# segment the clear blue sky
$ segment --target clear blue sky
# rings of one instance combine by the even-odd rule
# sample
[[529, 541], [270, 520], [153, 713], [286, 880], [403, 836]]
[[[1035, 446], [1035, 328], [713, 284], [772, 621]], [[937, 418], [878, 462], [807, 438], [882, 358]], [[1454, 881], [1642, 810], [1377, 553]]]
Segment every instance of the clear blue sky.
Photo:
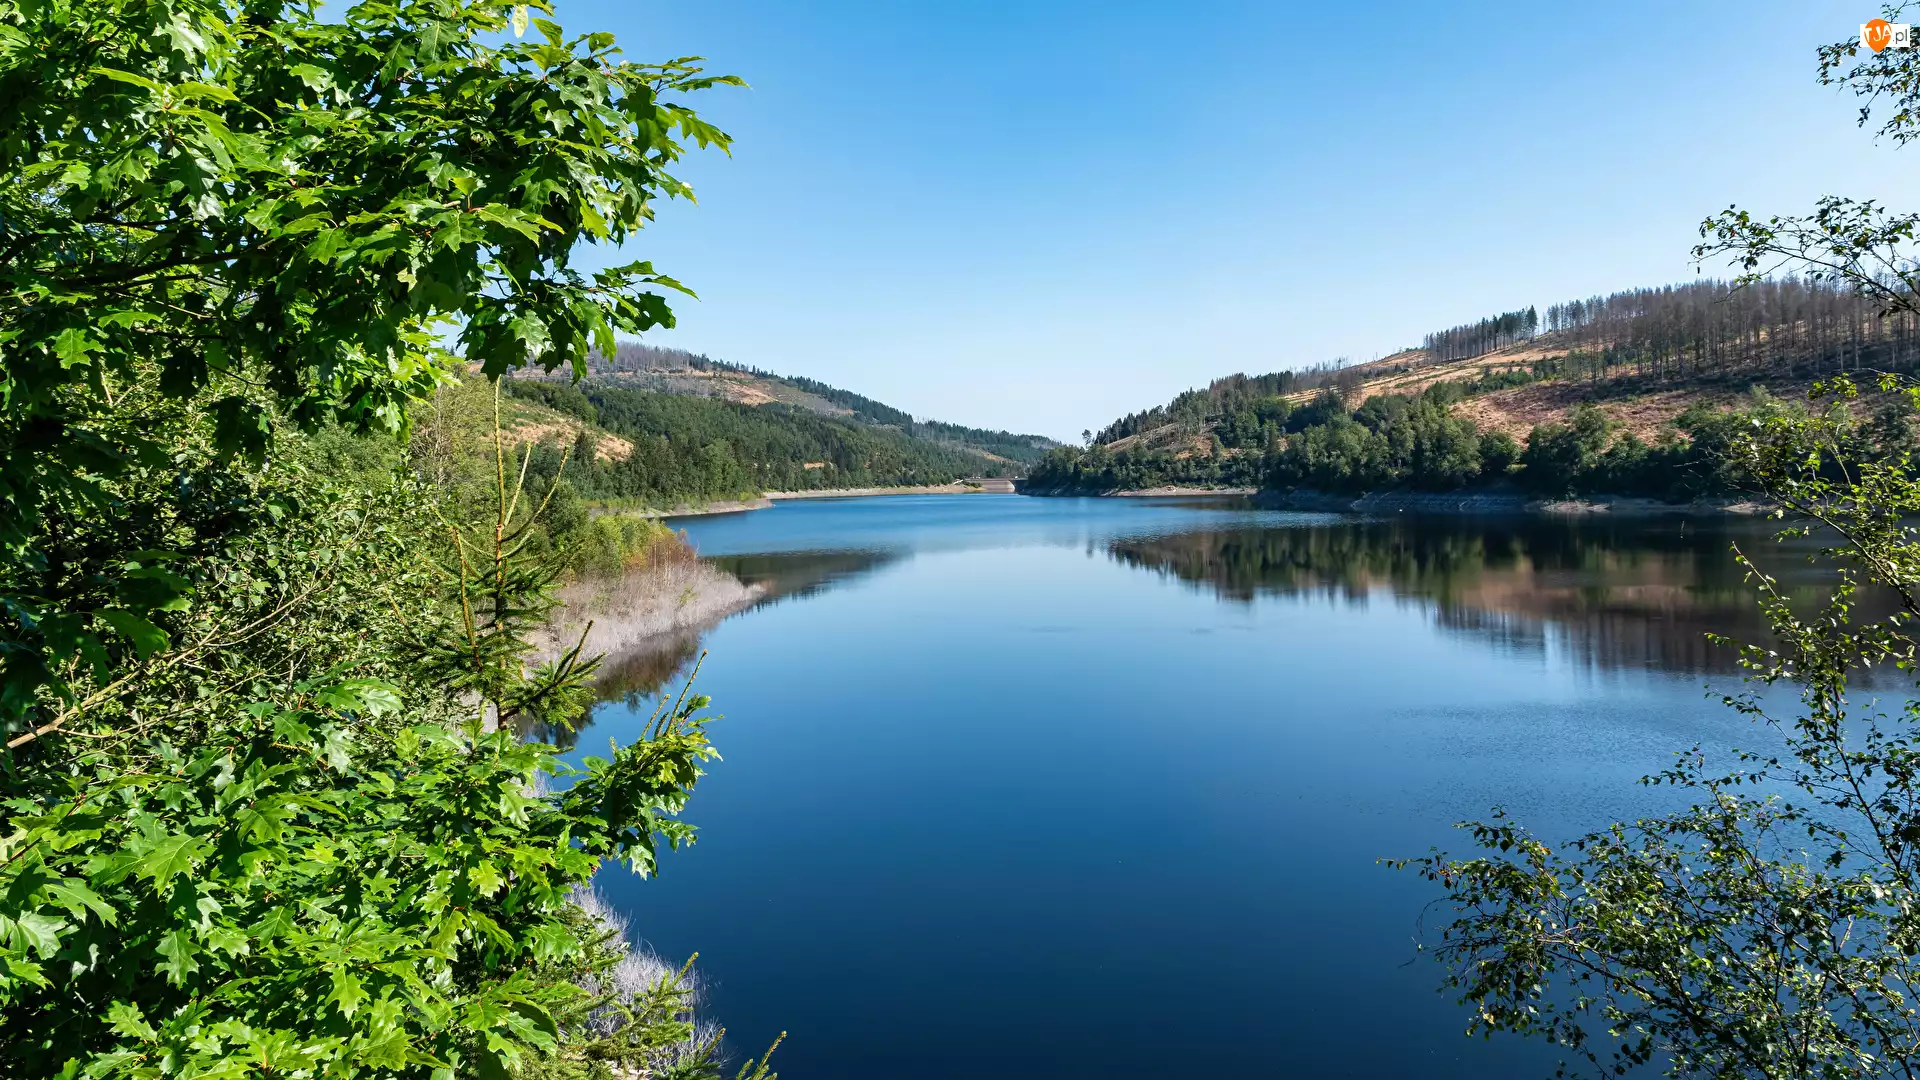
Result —
[[1068, 437], [1227, 373], [1277, 371], [1343, 356], [1366, 360], [1418, 341], [1425, 332], [1503, 310], [1695, 276], [1688, 254], [1700, 219], [1733, 202], [1764, 212], [1799, 211], [1826, 192], [1913, 202], [1920, 147], [1902, 153], [1853, 127], [1854, 99], [1814, 83], [1813, 49], [1878, 13], [1867, 3], [1779, 0], [1733, 5], [1631, 1], [1562, 7], [1485, 2], [1374, 5], [1361, 18], [1341, 4], [1057, 2], [797, 2], [793, 0], [557, 0], [568, 30], [611, 29], [636, 60], [700, 53], [753, 88], [706, 93], [696, 104], [738, 139], [734, 155], [700, 154], [682, 170], [701, 201], [662, 205], [658, 224], [627, 250], [694, 286], [702, 299], [679, 303], [680, 327], [648, 340], [844, 386], [926, 417]]

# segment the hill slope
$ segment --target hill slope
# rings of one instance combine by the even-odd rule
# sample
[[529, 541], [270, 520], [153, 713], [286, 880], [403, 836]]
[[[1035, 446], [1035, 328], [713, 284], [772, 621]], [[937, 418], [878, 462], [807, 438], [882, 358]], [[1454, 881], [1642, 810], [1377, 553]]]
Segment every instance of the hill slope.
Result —
[[[1800, 398], [1819, 376], [1920, 369], [1920, 324], [1910, 315], [1882, 317], [1867, 301], [1827, 285], [1789, 278], [1732, 290], [1718, 281], [1636, 290], [1553, 305], [1542, 319], [1534, 309], [1510, 312], [1428, 335], [1424, 344], [1367, 364], [1224, 378], [1107, 426], [1088, 449], [1066, 448], [1049, 453], [1028, 478], [1031, 491], [1094, 491], [1174, 485], [1325, 489], [1352, 492], [1407, 487], [1441, 490], [1516, 483], [1553, 494], [1601, 491], [1669, 496], [1705, 494], [1716, 483], [1694, 445], [1731, 410], [1756, 407], [1755, 387], [1786, 399]], [[1692, 467], [1699, 477], [1640, 474], [1658, 468]]]
[[[609, 357], [590, 357], [588, 384], [650, 391], [673, 396], [704, 398], [749, 406], [784, 405], [810, 413], [872, 427], [890, 428], [913, 438], [973, 452], [990, 465], [1011, 462], [1030, 465], [1059, 443], [1047, 438], [922, 419], [881, 402], [804, 377], [782, 376], [675, 349], [625, 342]], [[1009, 475], [1003, 471], [983, 475]]]
[[588, 378], [577, 385], [564, 377], [510, 378], [503, 385], [509, 404], [508, 434], [516, 443], [536, 445], [531, 476], [556, 475], [566, 452], [565, 477], [580, 495], [600, 502], [661, 508], [757, 495], [768, 490], [800, 491], [945, 484], [967, 477], [1018, 477], [1054, 443], [1047, 439], [916, 419], [885, 404], [813, 381], [747, 370], [681, 352], [628, 345], [611, 360], [595, 357]]

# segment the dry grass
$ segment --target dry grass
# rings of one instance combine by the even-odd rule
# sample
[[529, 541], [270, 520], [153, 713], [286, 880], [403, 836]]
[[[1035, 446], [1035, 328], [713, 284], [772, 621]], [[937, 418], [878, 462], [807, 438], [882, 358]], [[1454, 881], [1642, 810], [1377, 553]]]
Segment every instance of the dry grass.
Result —
[[[534, 443], [557, 441], [564, 446], [570, 445], [586, 427], [583, 423], [554, 411], [516, 401], [513, 416], [502, 428], [504, 442], [513, 447]], [[634, 448], [629, 440], [610, 433], [595, 431], [595, 459], [603, 463], [623, 461], [630, 457]]]
[[[1349, 394], [1349, 404], [1357, 407], [1370, 397], [1382, 394], [1418, 393], [1434, 383], [1475, 379], [1487, 373], [1528, 367], [1541, 360], [1566, 354], [1564, 348], [1545, 347], [1530, 341], [1472, 359], [1431, 365], [1425, 350], [1409, 350], [1343, 370], [1364, 381]], [[1308, 403], [1322, 391], [1316, 389], [1285, 395], [1294, 404]]]
[[[1750, 380], [1734, 377], [1718, 383], [1697, 382], [1678, 386], [1651, 383], [1631, 377], [1618, 377], [1593, 383], [1576, 379], [1557, 379], [1485, 394], [1459, 402], [1453, 408], [1454, 414], [1471, 420], [1483, 430], [1501, 430], [1523, 441], [1535, 425], [1568, 422], [1572, 411], [1584, 404], [1593, 404], [1625, 431], [1651, 443], [1672, 430], [1672, 421], [1689, 407], [1737, 408], [1747, 401], [1753, 385], [1764, 385], [1774, 396], [1789, 401], [1803, 401], [1812, 388], [1812, 380], [1767, 378], [1763, 373], [1755, 373]], [[1869, 409], [1883, 397], [1878, 391], [1862, 391], [1863, 406]]]
[[684, 544], [659, 544], [649, 549], [649, 559], [616, 578], [586, 578], [564, 585], [557, 594], [561, 604], [539, 643], [542, 657], [553, 656], [583, 640], [585, 653], [606, 655], [627, 652], [655, 639], [707, 625], [759, 601], [764, 591], [760, 586], [748, 586], [726, 573], [698, 560]]
[[[1604, 411], [1623, 431], [1654, 442], [1670, 431], [1673, 419], [1694, 404], [1733, 408], [1746, 398], [1749, 384], [1761, 384], [1783, 399], [1803, 398], [1812, 385], [1808, 379], [1785, 380], [1758, 367], [1748, 376], [1729, 375], [1723, 382], [1694, 382], [1682, 385], [1654, 384], [1633, 376], [1619, 376], [1594, 382], [1569, 377], [1474, 396], [1453, 406], [1454, 414], [1470, 420], [1484, 431], [1502, 431], [1522, 441], [1537, 424], [1566, 423], [1575, 409], [1589, 402]], [[1490, 372], [1528, 369], [1540, 361], [1567, 355], [1566, 347], [1556, 342], [1526, 342], [1469, 360], [1429, 365], [1424, 350], [1411, 350], [1348, 369], [1366, 380], [1348, 393], [1348, 404], [1357, 406], [1373, 396], [1384, 394], [1416, 394], [1439, 382], [1474, 380]], [[1320, 390], [1287, 395], [1296, 405], [1312, 400]]]
[[[645, 998], [664, 983], [685, 995], [686, 1017], [694, 1029], [687, 1040], [650, 1052], [641, 1076], [669, 1070], [712, 1058], [722, 1033], [718, 1024], [700, 1017], [697, 1012], [704, 1004], [704, 987], [692, 969], [670, 964], [645, 945], [632, 942], [628, 918], [608, 904], [596, 889], [577, 888], [570, 898], [604, 934], [626, 944], [627, 954], [601, 977], [585, 980], [582, 988], [595, 995], [609, 994], [622, 1005], [631, 1006], [636, 998]], [[604, 1007], [589, 1014], [584, 1025], [588, 1034], [600, 1039], [614, 1034], [623, 1028], [628, 1020], [623, 1009]]]

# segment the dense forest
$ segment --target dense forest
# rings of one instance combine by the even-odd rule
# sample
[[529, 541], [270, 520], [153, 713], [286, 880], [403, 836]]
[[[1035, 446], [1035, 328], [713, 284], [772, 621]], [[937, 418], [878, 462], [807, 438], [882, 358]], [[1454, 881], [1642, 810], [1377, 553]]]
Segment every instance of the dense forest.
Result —
[[[760, 372], [753, 373], [790, 385], [850, 411], [853, 419], [874, 425], [895, 428], [912, 438], [931, 441], [952, 447], [979, 450], [1026, 465], [1036, 462], [1043, 453], [1058, 444], [1044, 437], [979, 428], [933, 420], [919, 420], [908, 413], [870, 398], [805, 377], [772, 375]], [[998, 476], [1004, 473], [996, 471], [978, 474]]]
[[1271, 377], [1221, 379], [1209, 391], [1184, 394], [1186, 413], [1169, 412], [1169, 419], [1204, 420], [1201, 432], [1171, 445], [1095, 443], [1088, 448], [1064, 447], [1048, 452], [1029, 474], [1025, 489], [1037, 493], [1097, 492], [1162, 486], [1316, 488], [1353, 492], [1396, 483], [1446, 490], [1482, 477], [1482, 462], [1516, 462], [1520, 448], [1504, 436], [1481, 437], [1469, 422], [1449, 416], [1448, 407], [1467, 396], [1522, 384], [1535, 378], [1528, 372], [1490, 372], [1471, 380], [1438, 383], [1422, 394], [1374, 396], [1356, 408], [1339, 386], [1329, 386], [1301, 405], [1270, 390], [1289, 384]]
[[894, 429], [821, 414], [782, 403], [754, 405], [593, 383], [571, 384], [539, 380], [508, 380], [504, 386], [511, 397], [540, 404], [628, 441], [633, 449], [622, 457], [596, 459], [591, 432], [582, 432], [571, 449], [548, 442], [536, 450], [531, 469], [535, 476], [557, 475], [566, 450], [565, 477], [581, 495], [592, 500], [659, 507], [751, 496], [767, 491], [949, 483], [969, 476], [1016, 476], [1017, 464], [993, 461], [969, 450], [908, 435]]
[[[1543, 498], [1601, 495], [1635, 495], [1677, 502], [1739, 492], [1741, 479], [1728, 468], [1724, 452], [1739, 430], [1768, 415], [1799, 410], [1758, 392], [1748, 408], [1732, 410], [1695, 406], [1676, 417], [1669, 432], [1655, 443], [1623, 431], [1596, 406], [1580, 406], [1566, 424], [1537, 425], [1523, 444], [1502, 432], [1482, 432], [1471, 422], [1448, 411], [1464, 392], [1457, 383], [1439, 383], [1418, 394], [1377, 395], [1353, 409], [1333, 390], [1284, 416], [1264, 451], [1228, 449], [1216, 435], [1212, 452], [1186, 455], [1155, 449], [1064, 448], [1049, 453], [1028, 479], [1026, 490], [1037, 494], [1088, 493], [1169, 486], [1233, 487], [1355, 495], [1391, 489], [1444, 492], [1480, 487], [1515, 489]], [[1878, 453], [1893, 454], [1916, 445], [1912, 427], [1887, 410], [1863, 425]]]
[[1177, 423], [1206, 421], [1212, 418], [1254, 411], [1257, 403], [1341, 383], [1342, 374], [1355, 370], [1336, 362], [1300, 371], [1286, 371], [1257, 376], [1237, 374], [1216, 380], [1205, 389], [1184, 391], [1167, 404], [1123, 417], [1093, 436], [1093, 443], [1107, 444]]
[[[1056, 443], [1046, 437], [917, 418], [905, 411], [860, 394], [805, 377], [780, 375], [755, 367], [734, 364], [684, 350], [623, 341], [606, 357], [596, 350], [587, 357], [586, 368], [590, 376], [609, 376], [598, 382], [687, 396], [724, 397], [727, 384], [717, 385], [715, 380], [674, 378], [677, 373], [709, 373], [744, 377], [744, 384], [762, 396], [823, 415], [895, 430], [910, 437], [989, 456], [969, 472], [987, 476], [1016, 475], [1023, 469], [1006, 469], [1006, 462], [994, 463], [993, 457], [1029, 466]], [[673, 432], [661, 429], [649, 433], [671, 436]]]
[[[1108, 425], [1088, 447], [1051, 450], [1032, 470], [1026, 489], [1037, 492], [1086, 492], [1174, 486], [1298, 489], [1354, 494], [1392, 488], [1444, 491], [1503, 484], [1545, 496], [1610, 493], [1684, 499], [1726, 493], [1732, 480], [1711, 461], [1732, 413], [1698, 407], [1679, 412], [1653, 442], [1620, 429], [1599, 408], [1579, 408], [1563, 423], [1539, 425], [1521, 442], [1503, 433], [1480, 431], [1453, 407], [1468, 398], [1547, 380], [1595, 393], [1714, 386], [1742, 388], [1844, 373], [1912, 370], [1920, 361], [1920, 323], [1910, 311], [1885, 312], [1872, 297], [1817, 279], [1782, 277], [1735, 286], [1715, 281], [1627, 291], [1533, 309], [1513, 311], [1425, 336], [1425, 351], [1392, 364], [1229, 377]], [[1525, 343], [1525, 363], [1468, 366], [1415, 392], [1363, 394], [1363, 375], [1384, 377], [1478, 358]]]

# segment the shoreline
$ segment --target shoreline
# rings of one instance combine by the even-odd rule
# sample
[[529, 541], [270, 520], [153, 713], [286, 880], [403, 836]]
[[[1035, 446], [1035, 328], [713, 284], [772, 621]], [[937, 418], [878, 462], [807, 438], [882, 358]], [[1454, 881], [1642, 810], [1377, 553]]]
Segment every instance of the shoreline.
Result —
[[1261, 508], [1306, 512], [1372, 515], [1387, 513], [1411, 513], [1454, 516], [1547, 516], [1554, 517], [1608, 515], [1627, 517], [1676, 516], [1704, 517], [1727, 516], [1761, 516], [1772, 512], [1775, 507], [1749, 499], [1733, 498], [1703, 499], [1685, 503], [1671, 503], [1638, 496], [1608, 496], [1544, 499], [1509, 490], [1488, 490], [1440, 493], [1405, 491], [1372, 492], [1356, 496], [1305, 490], [1282, 492], [1243, 488], [1164, 487], [1094, 492], [1064, 489], [1051, 489], [1021, 492], [1032, 497], [1143, 498], [1150, 497], [1249, 497]]
[[773, 503], [763, 496], [757, 499], [719, 500], [697, 505], [683, 504], [670, 509], [652, 509], [628, 511], [604, 511], [611, 513], [631, 513], [639, 516], [658, 519], [703, 516], [743, 512], [770, 508]]
[[685, 561], [637, 567], [615, 578], [589, 578], [569, 582], [555, 591], [558, 604], [546, 625], [535, 636], [537, 660], [553, 660], [578, 643], [586, 655], [598, 654], [610, 660], [675, 635], [701, 631], [760, 602], [768, 592], [764, 586], [743, 584], [736, 576], [691, 556]]
[[1150, 488], [1109, 490], [1097, 492], [1066, 488], [1028, 489], [1022, 488], [1019, 493], [1027, 496], [1044, 498], [1067, 497], [1121, 498], [1220, 497], [1255, 497], [1261, 494], [1260, 489], [1249, 487], [1203, 487], [1164, 485]]
[[605, 513], [630, 513], [640, 516], [660, 519], [707, 516], [770, 509], [776, 502], [794, 500], [923, 495], [980, 494], [1018, 494], [1012, 480], [993, 479], [974, 484], [898, 486], [765, 492], [757, 498], [713, 501], [701, 504], [684, 504], [668, 509], [655, 508], [627, 511], [606, 510]]
[[1438, 493], [1407, 491], [1376, 492], [1354, 496], [1307, 490], [1277, 492], [1245, 487], [1223, 488], [1173, 486], [1093, 492], [1065, 489], [998, 491], [999, 480], [994, 487], [955, 484], [768, 492], [756, 499], [719, 500], [698, 506], [683, 505], [669, 510], [629, 511], [644, 516], [664, 519], [709, 516], [769, 509], [780, 501], [958, 494], [1018, 494], [1031, 497], [1152, 498], [1250, 498], [1262, 508], [1308, 512], [1357, 514], [1412, 513], [1454, 516], [1727, 516], [1762, 516], [1774, 508], [1750, 499], [1727, 498], [1671, 503], [1638, 496], [1608, 496], [1544, 499], [1505, 489]]
[[763, 499], [774, 501], [809, 499], [948, 494], [1016, 494], [1017, 490], [1012, 480], [995, 479], [973, 484], [921, 485], [891, 486], [839, 489], [819, 489], [798, 491], [766, 492]]
[[1189, 497], [1237, 497], [1254, 496], [1259, 493], [1257, 488], [1222, 488], [1188, 487], [1167, 485], [1151, 488], [1122, 490], [1111, 493], [1112, 497], [1133, 498]]
[[1589, 497], [1542, 499], [1511, 491], [1433, 493], [1402, 491], [1369, 493], [1355, 497], [1308, 491], [1262, 493], [1255, 498], [1260, 505], [1275, 509], [1362, 514], [1409, 513], [1456, 516], [1529, 516], [1572, 517], [1602, 515], [1630, 517], [1678, 516], [1698, 517], [1759, 516], [1772, 512], [1773, 507], [1748, 499], [1701, 499], [1686, 503], [1671, 503], [1643, 497], [1598, 495]]

